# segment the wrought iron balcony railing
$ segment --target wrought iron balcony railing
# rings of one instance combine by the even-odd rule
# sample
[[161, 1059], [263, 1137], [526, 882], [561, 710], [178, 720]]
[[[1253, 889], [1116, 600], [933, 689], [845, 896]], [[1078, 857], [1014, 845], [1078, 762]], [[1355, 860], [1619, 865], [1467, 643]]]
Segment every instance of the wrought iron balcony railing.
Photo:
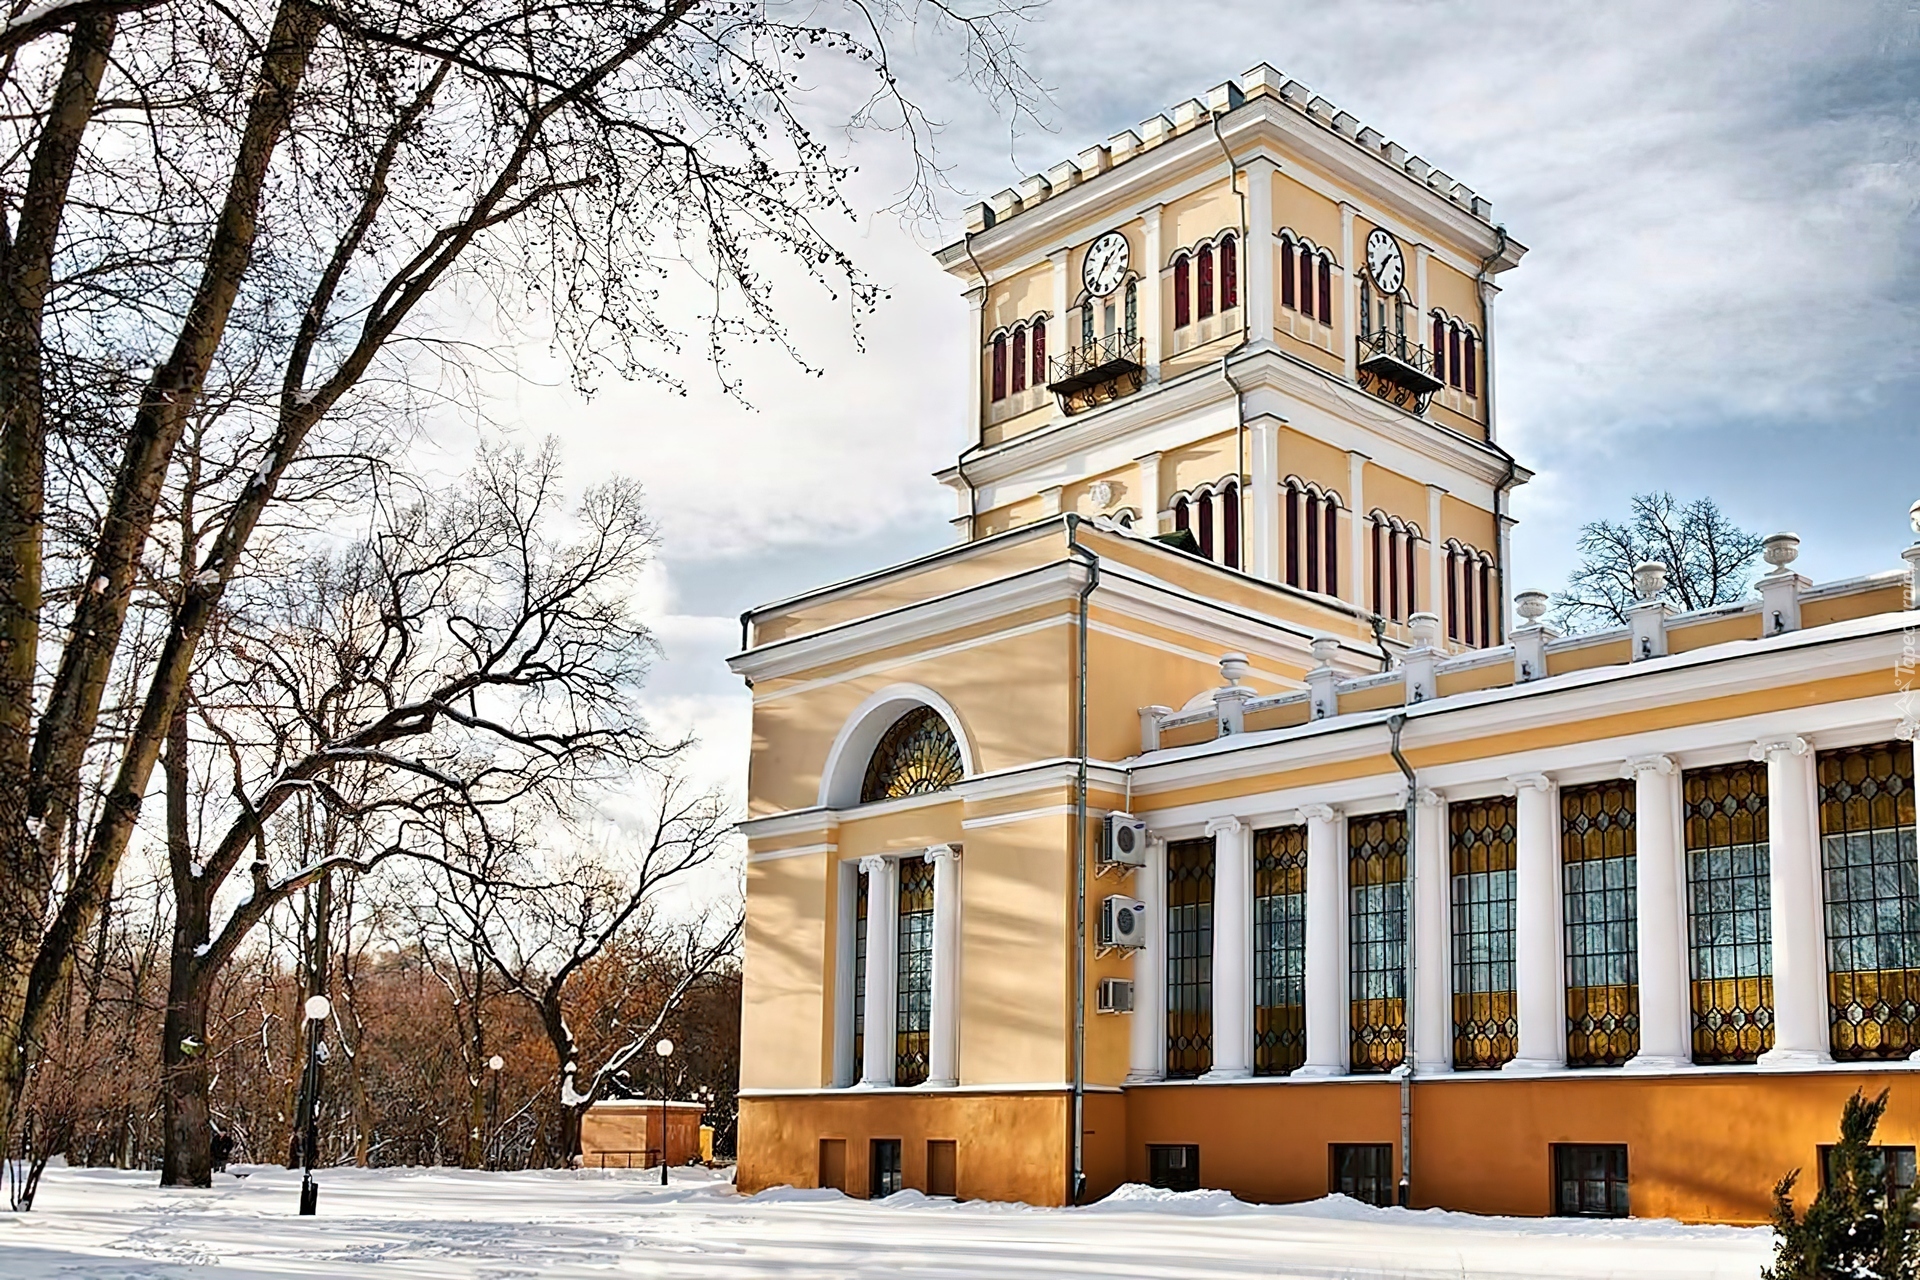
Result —
[[1425, 398], [1444, 384], [1436, 373], [1436, 363], [1433, 353], [1402, 333], [1381, 330], [1358, 336], [1358, 367], [1361, 372], [1384, 380], [1416, 396]]
[[1096, 387], [1125, 378], [1137, 380], [1144, 368], [1142, 340], [1122, 330], [1050, 358], [1047, 390], [1065, 397], [1073, 397]]

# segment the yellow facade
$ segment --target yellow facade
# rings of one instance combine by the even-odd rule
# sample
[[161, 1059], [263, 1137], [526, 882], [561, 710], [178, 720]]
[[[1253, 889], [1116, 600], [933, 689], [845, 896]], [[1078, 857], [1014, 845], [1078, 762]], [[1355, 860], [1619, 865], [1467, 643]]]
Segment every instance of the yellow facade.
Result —
[[[1897, 572], [1818, 589], [1781, 567], [1746, 605], [1686, 616], [1649, 597], [1626, 628], [1569, 638], [1509, 613], [1505, 498], [1529, 474], [1498, 447], [1489, 387], [1492, 279], [1522, 254], [1481, 200], [1264, 66], [976, 209], [966, 241], [940, 253], [977, 307], [975, 445], [941, 478], [961, 498], [958, 546], [747, 615], [748, 645], [732, 662], [753, 689], [739, 1183], [839, 1186], [855, 1195], [903, 1187], [1051, 1204], [1096, 1196], [1124, 1181], [1189, 1177], [1257, 1200], [1307, 1199], [1341, 1187], [1356, 1159], [1400, 1170], [1401, 1088], [1361, 1069], [1346, 1036], [1374, 1035], [1417, 1060], [1411, 1087], [1411, 1201], [1486, 1212], [1553, 1213], [1558, 1161], [1615, 1158], [1634, 1214], [1758, 1221], [1775, 1178], [1812, 1160], [1854, 1087], [1893, 1087], [1883, 1141], [1920, 1138], [1920, 1098], [1891, 1054], [1862, 1062], [1825, 993], [1814, 776], [1857, 747], [1908, 783], [1903, 847], [1912, 849], [1910, 734], [1898, 655], [1920, 619]], [[1705, 1034], [1685, 965], [1716, 962], [1680, 888], [1694, 837], [1681, 818], [1703, 771], [1754, 760], [1771, 787], [1770, 917], [1782, 956], [1758, 1065], [1688, 1062], [1685, 1036]], [[1643, 810], [1636, 829], [1647, 888], [1605, 899], [1640, 938], [1629, 1065], [1568, 1066], [1570, 990], [1590, 955], [1569, 928], [1563, 801], [1624, 775]], [[1448, 825], [1460, 804], [1505, 794], [1521, 813], [1504, 935], [1449, 920]], [[1387, 363], [1355, 320], [1373, 230], [1393, 239], [1413, 312]], [[1509, 1070], [1455, 1070], [1450, 983], [1487, 981], [1506, 1018]], [[1364, 909], [1354, 823], [1403, 815], [1396, 889]], [[1268, 831], [1307, 829], [1304, 888], [1249, 868]], [[1456, 388], [1424, 347], [1438, 323], [1483, 361]], [[1144, 823], [1144, 866], [1105, 863], [1108, 818]], [[1326, 324], [1316, 255], [1310, 312], [1279, 260], [1303, 243], [1326, 261]], [[1004, 364], [1046, 324], [1044, 383], [1014, 388]], [[1203, 883], [1211, 925], [1171, 898]], [[1289, 893], [1305, 940], [1274, 925]], [[1470, 944], [1506, 957], [1472, 978]]]

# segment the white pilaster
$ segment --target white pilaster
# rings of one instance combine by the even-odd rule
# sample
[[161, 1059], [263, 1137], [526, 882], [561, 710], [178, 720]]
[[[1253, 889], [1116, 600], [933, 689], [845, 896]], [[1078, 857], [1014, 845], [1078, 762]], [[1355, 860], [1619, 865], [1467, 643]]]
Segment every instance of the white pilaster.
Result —
[[848, 1087], [860, 1079], [862, 1065], [854, 1060], [853, 1016], [854, 1012], [854, 970], [856, 947], [858, 877], [860, 868], [855, 861], [848, 860], [838, 863], [836, 891], [836, 953], [834, 999], [834, 1038], [832, 1086]]
[[[1425, 244], [1415, 244], [1414, 249], [1414, 268], [1415, 304], [1418, 312], [1417, 345], [1425, 346], [1431, 338], [1431, 322], [1429, 314], [1428, 269], [1431, 251]], [[1437, 521], [1434, 529], [1429, 531], [1437, 546], [1439, 542]]]
[[1162, 350], [1162, 270], [1165, 264], [1162, 243], [1162, 205], [1153, 205], [1142, 213], [1143, 261], [1136, 266], [1139, 273], [1139, 322], [1145, 360], [1145, 384], [1150, 385], [1159, 382]]
[[1155, 1081], [1164, 1077], [1166, 1058], [1165, 1010], [1166, 940], [1166, 854], [1164, 841], [1153, 837], [1148, 841], [1146, 862], [1133, 873], [1131, 894], [1145, 905], [1146, 941], [1133, 955], [1134, 1006], [1130, 1027], [1128, 1083]]
[[1068, 311], [1072, 290], [1069, 272], [1070, 252], [1062, 247], [1050, 254], [1052, 293], [1052, 316], [1049, 326], [1049, 352], [1064, 352], [1077, 342], [1077, 327], [1068, 325]]
[[1368, 455], [1349, 449], [1349, 555], [1350, 565], [1343, 581], [1340, 597], [1364, 610], [1368, 608], [1367, 530], [1369, 525], [1365, 503], [1364, 474]]
[[1555, 816], [1556, 787], [1551, 777], [1535, 773], [1509, 779], [1517, 793], [1515, 972], [1519, 1032], [1516, 1056], [1505, 1067], [1509, 1070], [1541, 1070], [1564, 1066], [1566, 1045], [1561, 937], [1561, 890]]
[[1428, 484], [1428, 509], [1425, 535], [1428, 564], [1426, 598], [1420, 607], [1437, 615], [1443, 614], [1445, 597], [1445, 557], [1442, 550], [1443, 542], [1442, 532], [1443, 500], [1447, 491], [1441, 486]]
[[[985, 424], [985, 328], [983, 323], [986, 289], [983, 285], [967, 291], [969, 314], [969, 366], [971, 375], [968, 386], [968, 421], [972, 438], [976, 443], [983, 438]], [[973, 540], [971, 499], [960, 487], [955, 489], [960, 501], [959, 526], [962, 532], [962, 541]]]
[[1161, 491], [1160, 466], [1162, 455], [1157, 452], [1143, 455], [1136, 459], [1137, 471], [1136, 482], [1139, 492], [1140, 518], [1137, 525], [1147, 536], [1155, 536], [1163, 531], [1160, 526], [1160, 514], [1164, 503]]
[[1812, 744], [1803, 738], [1789, 737], [1756, 744], [1752, 758], [1766, 760], [1768, 771], [1768, 815], [1775, 1043], [1759, 1060], [1763, 1066], [1796, 1066], [1831, 1061], [1828, 1029], [1816, 793], [1816, 762]]
[[1347, 882], [1345, 824], [1342, 812], [1328, 805], [1304, 805], [1299, 812], [1307, 826], [1305, 999], [1306, 1047], [1304, 1062], [1293, 1074], [1306, 1077], [1344, 1075], [1347, 1070], [1349, 1044], [1346, 981]]
[[1639, 1052], [1625, 1065], [1628, 1070], [1664, 1070], [1691, 1064], [1691, 1021], [1686, 943], [1681, 775], [1673, 759], [1656, 754], [1627, 761], [1624, 773], [1635, 780], [1635, 821], [1637, 976], [1641, 1031]]
[[[1345, 376], [1350, 383], [1357, 379], [1357, 350], [1355, 341], [1359, 275], [1354, 260], [1354, 220], [1357, 209], [1343, 201], [1340, 206], [1341, 216], [1341, 280], [1342, 304], [1334, 320], [1335, 339], [1342, 353]], [[1356, 503], [1356, 515], [1362, 514]]]
[[1415, 930], [1416, 959], [1414, 1048], [1416, 1073], [1424, 1075], [1450, 1071], [1452, 1042], [1451, 973], [1450, 866], [1446, 800], [1439, 794], [1422, 787], [1417, 794], [1413, 856], [1416, 870]]
[[959, 986], [961, 892], [959, 884], [960, 849], [955, 845], [931, 846], [923, 856], [934, 866], [932, 947], [928, 1087], [952, 1087], [958, 1084]]
[[1268, 581], [1278, 581], [1281, 575], [1280, 518], [1281, 494], [1278, 471], [1278, 435], [1279, 419], [1263, 414], [1250, 421], [1251, 473], [1248, 497], [1251, 517], [1247, 540], [1250, 544], [1244, 561], [1252, 575]]
[[898, 880], [897, 864], [891, 858], [871, 856], [861, 859], [860, 868], [869, 877], [865, 980], [865, 1002], [862, 1085], [868, 1087], [892, 1087], [896, 1055], [895, 1035]]
[[1248, 162], [1246, 170], [1248, 221], [1245, 244], [1242, 249], [1244, 275], [1240, 291], [1247, 340], [1251, 342], [1270, 342], [1274, 340], [1275, 306], [1274, 234], [1277, 229], [1273, 213], [1273, 176], [1278, 170], [1272, 161], [1264, 157], [1255, 157]]
[[1243, 1078], [1252, 1075], [1252, 829], [1235, 817], [1210, 819], [1205, 830], [1214, 839], [1215, 857], [1213, 893], [1212, 968], [1212, 1066], [1202, 1079], [1218, 1080]]

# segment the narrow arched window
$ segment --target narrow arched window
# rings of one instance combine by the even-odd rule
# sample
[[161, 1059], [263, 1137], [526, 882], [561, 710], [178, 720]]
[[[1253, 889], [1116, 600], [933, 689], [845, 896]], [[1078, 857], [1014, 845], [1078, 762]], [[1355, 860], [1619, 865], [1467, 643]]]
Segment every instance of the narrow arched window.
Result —
[[1479, 567], [1479, 632], [1481, 646], [1494, 644], [1492, 631], [1494, 614], [1491, 606], [1493, 579], [1491, 562], [1483, 554]]
[[1448, 384], [1457, 389], [1461, 387], [1462, 382], [1460, 369], [1461, 359], [1461, 331], [1456, 327], [1450, 327], [1448, 334]]
[[1314, 591], [1320, 590], [1321, 528], [1321, 514], [1322, 498], [1317, 494], [1309, 491], [1306, 498], [1307, 521], [1306, 544], [1306, 589]]
[[1220, 254], [1220, 307], [1223, 312], [1238, 306], [1237, 277], [1237, 242], [1234, 236], [1228, 235], [1221, 241]]
[[1311, 321], [1315, 311], [1314, 303], [1313, 272], [1314, 259], [1306, 247], [1302, 246], [1299, 259], [1299, 312]]
[[1223, 562], [1228, 568], [1240, 568], [1240, 522], [1238, 484], [1230, 481], [1223, 489], [1221, 495], [1223, 531]]
[[1172, 506], [1175, 530], [1190, 531], [1191, 516], [1188, 499], [1183, 496], [1175, 499]]
[[1035, 322], [1032, 328], [1031, 349], [1032, 372], [1031, 379], [1033, 386], [1043, 386], [1047, 383], [1046, 350], [1046, 321], [1040, 320]]
[[1295, 284], [1295, 243], [1289, 239], [1282, 239], [1280, 249], [1281, 289], [1281, 301], [1284, 306], [1291, 308], [1296, 307], [1297, 298]]
[[954, 734], [940, 714], [930, 707], [921, 706], [907, 712], [887, 730], [874, 750], [863, 780], [860, 802], [864, 804], [943, 790], [962, 780], [965, 770]]
[[1138, 281], [1129, 281], [1126, 287], [1124, 302], [1124, 319], [1125, 339], [1129, 346], [1137, 340], [1138, 334]]
[[1214, 253], [1211, 246], [1203, 246], [1198, 253], [1197, 309], [1199, 319], [1211, 318], [1215, 310], [1214, 285]]
[[1391, 615], [1396, 621], [1404, 621], [1401, 569], [1402, 563], [1402, 550], [1406, 537], [1405, 531], [1390, 526], [1388, 535], [1389, 553], [1389, 596]]
[[1476, 633], [1474, 625], [1475, 613], [1475, 561], [1471, 555], [1465, 555], [1462, 562], [1462, 593], [1461, 606], [1463, 630], [1463, 641], [1470, 647], [1477, 647]]
[[1393, 301], [1394, 311], [1394, 331], [1404, 353], [1406, 330], [1405, 315], [1406, 299], [1402, 296], [1396, 296]]
[[1359, 332], [1361, 337], [1368, 337], [1371, 331], [1372, 303], [1372, 293], [1367, 273], [1361, 273], [1360, 287]]
[[1004, 398], [1007, 393], [1007, 345], [1005, 335], [995, 336], [992, 352], [992, 399], [996, 401]]
[[1174, 265], [1174, 324], [1177, 329], [1191, 323], [1191, 260], [1184, 254], [1176, 258]]
[[1094, 303], [1090, 298], [1082, 308], [1081, 337], [1081, 347], [1090, 347], [1094, 344], [1095, 336]]
[[1460, 637], [1459, 592], [1460, 553], [1456, 548], [1448, 547], [1446, 559], [1446, 622], [1448, 637], [1457, 641]]
[[1446, 380], [1447, 372], [1445, 341], [1446, 327], [1442, 318], [1436, 314], [1432, 319], [1432, 352], [1436, 364], [1435, 376], [1442, 381]]
[[1405, 615], [1409, 620], [1418, 607], [1417, 576], [1417, 554], [1418, 534], [1410, 526], [1405, 535], [1404, 557], [1405, 565]]
[[1197, 536], [1201, 554], [1208, 559], [1213, 559], [1216, 546], [1214, 524], [1214, 506], [1213, 497], [1210, 492], [1202, 491], [1195, 504], [1195, 516], [1198, 527]]
[[1010, 388], [1011, 393], [1019, 393], [1025, 389], [1027, 376], [1027, 332], [1024, 327], [1015, 330], [1012, 351]]
[[1339, 588], [1338, 512], [1340, 507], [1332, 495], [1325, 499], [1323, 517], [1325, 525], [1323, 543], [1325, 560], [1322, 577], [1324, 593], [1338, 596]]
[[1463, 360], [1462, 377], [1463, 389], [1466, 395], [1474, 397], [1477, 393], [1477, 344], [1474, 335], [1470, 332], [1464, 336], [1462, 354]]
[[1389, 608], [1385, 599], [1384, 568], [1389, 553], [1385, 543], [1385, 526], [1377, 516], [1371, 521], [1371, 595], [1373, 612], [1382, 617], [1389, 616]]
[[1332, 321], [1332, 276], [1331, 259], [1323, 255], [1319, 262], [1317, 295], [1318, 317], [1322, 324], [1331, 325]]
[[1299, 487], [1290, 483], [1285, 490], [1286, 512], [1285, 534], [1286, 538], [1285, 562], [1286, 583], [1298, 587], [1301, 580], [1301, 508], [1304, 495]]

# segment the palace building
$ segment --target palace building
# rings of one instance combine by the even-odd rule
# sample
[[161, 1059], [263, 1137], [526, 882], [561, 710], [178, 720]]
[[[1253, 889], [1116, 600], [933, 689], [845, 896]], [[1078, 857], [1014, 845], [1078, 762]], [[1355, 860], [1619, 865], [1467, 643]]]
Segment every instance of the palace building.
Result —
[[971, 303], [969, 445], [938, 479], [957, 495], [957, 542], [946, 550], [750, 611], [734, 666], [753, 696], [739, 1182], [1062, 1203], [1090, 1200], [1129, 1180], [1279, 1202], [1329, 1194], [1481, 1212], [1764, 1221], [1774, 1181], [1797, 1166], [1812, 1187], [1847, 1095], [1893, 1091], [1880, 1134], [1891, 1176], [1911, 1178], [1920, 1129], [1920, 887], [1914, 792], [1920, 544], [1868, 577], [1817, 585], [1795, 572], [1792, 535], [1767, 541], [1768, 568], [1747, 601], [1689, 614], [1668, 602], [1662, 565], [1641, 565], [1625, 626], [1564, 636], [1544, 622], [1545, 596], [1509, 589], [1510, 493], [1531, 474], [1500, 446], [1495, 409], [1495, 282], [1525, 254], [1476, 193], [1265, 64], [971, 209], [964, 238], [938, 254]]

